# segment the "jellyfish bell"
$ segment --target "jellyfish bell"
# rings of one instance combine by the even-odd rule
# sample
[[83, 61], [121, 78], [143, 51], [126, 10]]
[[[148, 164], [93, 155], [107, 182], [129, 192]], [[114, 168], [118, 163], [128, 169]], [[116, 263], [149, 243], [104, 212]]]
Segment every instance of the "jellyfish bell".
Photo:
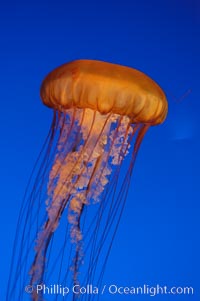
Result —
[[165, 95], [161, 88], [150, 78], [143, 73], [132, 68], [100, 61], [86, 60], [78, 60], [63, 65], [54, 70], [44, 80], [41, 87], [41, 97], [45, 105], [57, 110], [69, 109], [73, 107], [82, 108], [89, 108], [102, 114], [113, 113], [129, 117], [132, 123], [142, 123], [154, 125], [164, 122], [167, 112], [167, 103]]
[[[85, 60], [77, 60], [61, 66], [50, 73], [44, 80], [41, 87], [41, 97], [44, 104], [54, 110], [54, 116], [49, 136], [49, 143], [33, 189], [30, 195], [28, 210], [23, 208], [23, 212], [33, 210], [30, 216], [27, 212], [24, 224], [24, 230], [19, 249], [23, 250], [22, 259], [17, 263], [20, 267], [16, 271], [14, 280], [18, 279], [18, 272], [24, 273], [22, 278], [25, 283], [27, 271], [29, 271], [31, 287], [48, 281], [51, 269], [62, 284], [70, 281], [70, 269], [72, 284], [77, 285], [80, 281], [82, 285], [95, 281], [98, 285], [102, 278], [115, 233], [119, 223], [125, 202], [135, 159], [143, 137], [150, 126], [159, 124], [163, 122], [167, 113], [167, 103], [165, 95], [161, 88], [150, 78], [140, 71], [127, 67], [99, 61]], [[67, 216], [65, 235], [62, 244], [59, 236], [56, 241], [56, 234], [63, 224], [63, 215]], [[33, 301], [43, 300], [43, 294], [34, 290], [31, 295]], [[35, 252], [32, 260], [27, 265], [26, 260], [34, 244]], [[126, 168], [126, 172], [122, 171], [122, 163], [129, 153], [129, 164]], [[106, 244], [107, 248], [99, 266], [98, 259]], [[55, 261], [51, 263], [51, 253], [54, 249], [57, 254]], [[97, 208], [92, 217], [88, 212], [91, 207]], [[22, 297], [21, 290], [17, 297]], [[46, 209], [42, 204], [46, 203]], [[55, 265], [60, 266], [56, 270]], [[73, 300], [78, 296], [72, 296]], [[12, 300], [11, 296], [6, 300]], [[9, 292], [8, 296], [14, 295]], [[83, 295], [78, 297], [84, 299]]]

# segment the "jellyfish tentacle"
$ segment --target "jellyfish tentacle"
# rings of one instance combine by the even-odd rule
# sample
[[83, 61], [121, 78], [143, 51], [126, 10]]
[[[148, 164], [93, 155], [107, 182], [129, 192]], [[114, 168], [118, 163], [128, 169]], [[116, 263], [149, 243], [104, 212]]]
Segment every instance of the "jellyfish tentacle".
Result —
[[[45, 224], [44, 229], [38, 236], [38, 242], [36, 246], [37, 253], [31, 269], [32, 278], [31, 282], [33, 283], [37, 283], [37, 282], [42, 280], [44, 270], [45, 260], [45, 254], [51, 237], [53, 232], [57, 226], [59, 218], [60, 218], [60, 214], [58, 211], [56, 214], [55, 205], [53, 208], [53, 203], [52, 203], [48, 212], [49, 218]], [[65, 198], [63, 202], [66, 206], [66, 203], [70, 196], [68, 193], [68, 198]], [[56, 201], [56, 197], [52, 199], [54, 200], [52, 201]], [[71, 189], [72, 189], [74, 185], [72, 185]], [[53, 218], [54, 215], [57, 218]], [[87, 145], [88, 141], [86, 141]], [[64, 205], [61, 206], [65, 207]], [[60, 203], [59, 206], [61, 205]]]
[[[74, 259], [73, 277], [73, 281], [74, 285], [77, 285], [78, 283], [78, 274], [80, 261], [82, 258], [84, 256], [80, 253], [83, 253], [82, 246], [82, 239], [80, 239], [76, 244], [76, 251]], [[77, 222], [77, 232], [78, 230], [80, 234], [81, 233], [81, 229], [80, 222], [82, 213], [84, 209], [85, 204], [83, 203], [81, 204], [80, 213]], [[76, 295], [72, 296], [75, 297], [75, 296]]]
[[[97, 177], [96, 178], [100, 181], [106, 170], [106, 175], [109, 175], [111, 172], [111, 170], [106, 162], [108, 162], [111, 155], [112, 148], [116, 138], [117, 134], [119, 130], [119, 127], [122, 121], [122, 117], [120, 116], [117, 121], [118, 124], [112, 133], [112, 140], [111, 137], [110, 135], [111, 143], [109, 149], [106, 153], [105, 151], [99, 159], [98, 165], [97, 174], [93, 174], [93, 178]], [[92, 259], [94, 255], [96, 242], [96, 238], [98, 231], [97, 232], [98, 227], [98, 223], [97, 223], [94, 233], [92, 241], [92, 245], [91, 249], [89, 265], [88, 276], [88, 282], [91, 275], [91, 270], [93, 266], [93, 259]], [[97, 189], [93, 187], [93, 189], [90, 188], [88, 195], [88, 197], [89, 199], [94, 198], [95, 193], [97, 196]], [[91, 178], [91, 182], [96, 180]]]
[[[105, 229], [110, 229], [112, 224], [115, 218], [116, 225], [112, 235], [111, 243], [109, 246], [101, 271], [98, 282], [99, 285], [100, 283], [102, 278], [105, 270], [105, 266], [112, 247], [112, 242], [116, 234], [116, 233], [124, 208], [127, 195], [129, 186], [130, 184], [131, 176], [137, 153], [133, 152], [132, 158], [126, 175], [124, 179], [124, 181], [121, 188], [116, 200], [116, 203], [122, 204], [120, 211], [118, 215], [117, 222], [116, 219], [117, 215], [115, 211], [112, 210], [112, 220], [110, 215], [110, 219], [113, 221], [108, 223]], [[141, 126], [136, 125], [138, 126], [134, 126], [133, 133], [137, 130], [138, 130], [138, 135], [135, 140], [139, 143], [135, 148], [137, 148], [139, 144], [141, 144], [142, 139], [144, 135], [148, 128], [144, 125], [139, 125]], [[104, 242], [103, 236], [100, 241], [102, 242], [102, 244], [98, 251], [99, 252], [95, 252], [96, 256], [95, 262], [98, 257], [102, 246]]]
[[[56, 172], [58, 179], [53, 185], [49, 191], [53, 191], [52, 201], [47, 209], [48, 215], [48, 219], [45, 224], [44, 229], [38, 236], [38, 242], [36, 246], [37, 253], [32, 268], [32, 282], [35, 283], [42, 280], [44, 271], [45, 261], [45, 256], [52, 234], [58, 226], [59, 220], [67, 203], [69, 203], [69, 210], [68, 219], [71, 226], [71, 237], [76, 245], [76, 249], [73, 268], [74, 272], [74, 282], [77, 282], [79, 266], [82, 256], [82, 236], [80, 226], [80, 219], [85, 204], [87, 204], [89, 199], [93, 199], [96, 201], [103, 190], [108, 181], [106, 177], [111, 174], [112, 168], [110, 168], [108, 162], [111, 160], [110, 164], [116, 166], [120, 165], [128, 150], [129, 144], [126, 140], [131, 133], [127, 133], [130, 126], [130, 119], [127, 117], [117, 116], [106, 116], [106, 118], [87, 110], [82, 115], [81, 128], [79, 122], [79, 128], [82, 132], [84, 144], [82, 146], [79, 140], [74, 149], [71, 146], [71, 153], [67, 153], [66, 157], [64, 157], [64, 164], [60, 165]], [[108, 136], [102, 136], [110, 131], [111, 123], [118, 121], [118, 125], [115, 130], [112, 130], [112, 134], [109, 138], [109, 148], [106, 152], [104, 149], [107, 142]], [[78, 159], [69, 166], [69, 170], [66, 170], [65, 165], [69, 165], [71, 157], [79, 155]], [[97, 249], [94, 244], [91, 254], [91, 266], [93, 266], [94, 258], [93, 252]], [[87, 122], [91, 125], [89, 130], [85, 130]], [[96, 122], [97, 120], [103, 124], [101, 126]], [[58, 155], [55, 162], [60, 160]], [[60, 141], [62, 142], [63, 137], [59, 137]], [[69, 183], [69, 176], [71, 179], [71, 183]], [[40, 261], [40, 268], [37, 267]], [[101, 251], [101, 247], [97, 250]], [[138, 129], [135, 126], [135, 131]], [[84, 161], [84, 156], [87, 161]], [[53, 167], [51, 172], [54, 172]], [[55, 178], [55, 174], [52, 176]], [[61, 211], [59, 208], [63, 208]]]
[[145, 124], [141, 124], [141, 127], [137, 136], [136, 141], [134, 147], [133, 155], [135, 158], [136, 160], [136, 156], [138, 152], [139, 148], [143, 138], [150, 126], [150, 125]]
[[[123, 120], [123, 118], [120, 118], [114, 134], [113, 136], [112, 143], [110, 146], [110, 149], [105, 160], [106, 162], [110, 161], [107, 159], [112, 155], [116, 155], [116, 158], [112, 162], [119, 166], [117, 167], [118, 171], [117, 170], [115, 171], [118, 175], [121, 164], [121, 161], [127, 153], [127, 149], [128, 149], [130, 145], [130, 140], [128, 143], [129, 135], [130, 137], [132, 130], [130, 133], [130, 124], [129, 120]], [[91, 275], [95, 273], [95, 262], [97, 262], [98, 255], [101, 249], [103, 244], [102, 241], [104, 241], [105, 237], [104, 236], [105, 232], [104, 231], [108, 229], [108, 222], [107, 223], [102, 234], [101, 239], [98, 240], [102, 243], [99, 245], [96, 250], [97, 237], [99, 225], [100, 221], [96, 223], [96, 226], [94, 230], [93, 241], [93, 246], [90, 253], [90, 259], [88, 275], [87, 279], [89, 279], [85, 282], [88, 282], [90, 277], [94, 277]], [[119, 151], [118, 152], [116, 147], [117, 147], [119, 139], [121, 139], [122, 133], [124, 134], [124, 138]], [[101, 219], [101, 215], [100, 214], [99, 219]], [[109, 219], [110, 218], [108, 215], [108, 221]], [[122, 155], [123, 152], [123, 157]], [[103, 203], [103, 198], [102, 201]]]

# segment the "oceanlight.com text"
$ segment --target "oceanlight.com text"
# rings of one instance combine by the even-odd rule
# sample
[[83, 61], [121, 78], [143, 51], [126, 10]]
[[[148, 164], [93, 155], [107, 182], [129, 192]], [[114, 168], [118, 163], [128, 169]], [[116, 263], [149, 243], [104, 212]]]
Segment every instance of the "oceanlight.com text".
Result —
[[108, 284], [110, 285], [105, 284], [100, 287], [90, 284], [83, 286], [79, 285], [75, 285], [71, 287], [66, 286], [57, 284], [46, 285], [44, 284], [34, 286], [28, 285], [25, 288], [25, 292], [29, 294], [35, 293], [39, 295], [58, 295], [65, 296], [69, 294], [82, 295], [96, 295], [100, 294], [118, 295], [124, 296], [129, 295], [139, 296], [140, 295], [148, 295], [151, 297], [158, 295], [172, 295], [170, 296], [177, 295], [194, 295], [194, 288], [190, 286], [170, 286], [164, 285], [162, 286], [158, 284], [152, 285], [145, 284], [141, 286], [121, 286], [117, 284]]

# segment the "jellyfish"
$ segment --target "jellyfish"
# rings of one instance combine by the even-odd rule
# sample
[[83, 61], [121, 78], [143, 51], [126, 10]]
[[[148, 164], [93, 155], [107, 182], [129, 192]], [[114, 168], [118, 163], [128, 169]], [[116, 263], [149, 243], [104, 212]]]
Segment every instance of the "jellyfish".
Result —
[[[53, 120], [45, 143], [32, 173], [20, 213], [17, 229], [13, 259], [11, 266], [10, 283], [13, 283], [7, 294], [7, 301], [26, 300], [28, 287], [29, 298], [34, 301], [46, 300], [71, 299], [91, 300], [95, 299], [95, 294], [87, 296], [80, 293], [80, 286], [89, 283], [96, 283], [96, 290], [101, 283], [110, 251], [120, 220], [124, 208], [134, 164], [142, 140], [149, 127], [163, 122], [167, 114], [167, 102], [164, 92], [153, 80], [143, 73], [132, 68], [100, 61], [88, 60], [77, 60], [65, 64], [50, 72], [44, 80], [41, 87], [41, 98], [44, 104], [53, 110]], [[44, 291], [44, 286], [56, 279], [58, 283], [56, 287], [51, 285], [48, 289], [56, 290], [54, 297], [46, 296], [48, 292]], [[65, 297], [61, 293], [62, 284], [73, 289], [71, 293], [67, 291]]]

